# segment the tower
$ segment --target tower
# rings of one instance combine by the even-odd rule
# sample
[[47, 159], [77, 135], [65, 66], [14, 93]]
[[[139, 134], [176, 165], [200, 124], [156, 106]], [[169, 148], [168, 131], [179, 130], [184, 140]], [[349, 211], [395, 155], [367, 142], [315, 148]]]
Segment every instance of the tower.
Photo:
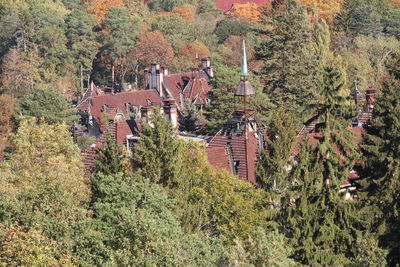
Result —
[[253, 110], [249, 110], [249, 105], [248, 101], [250, 97], [254, 97], [256, 95], [254, 90], [250, 82], [247, 78], [248, 74], [246, 53], [245, 40], [243, 40], [242, 43], [242, 59], [240, 77], [240, 81], [235, 94], [234, 96], [235, 100], [235, 113], [238, 113], [247, 114]]
[[[263, 149], [263, 134], [258, 127], [259, 123], [255, 116], [256, 112], [252, 110], [250, 101], [256, 94], [248, 78], [245, 42], [243, 39], [242, 48], [242, 60], [240, 76], [240, 81], [234, 96], [234, 106], [233, 118], [227, 122], [224, 126], [211, 140], [207, 148], [207, 152], [210, 156], [209, 160], [212, 165], [220, 163], [225, 163], [231, 173], [238, 176], [240, 179], [257, 184], [255, 173], [257, 154], [260, 149]], [[223, 153], [216, 153], [221, 150]]]

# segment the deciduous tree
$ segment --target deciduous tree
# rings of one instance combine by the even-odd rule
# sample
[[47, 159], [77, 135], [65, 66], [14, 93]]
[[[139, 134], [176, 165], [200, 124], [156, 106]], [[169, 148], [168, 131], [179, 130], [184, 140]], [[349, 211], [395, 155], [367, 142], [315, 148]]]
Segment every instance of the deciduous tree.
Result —
[[138, 58], [138, 62], [140, 63], [142, 67], [148, 67], [152, 63], [157, 63], [167, 67], [170, 63], [174, 55], [173, 50], [170, 43], [166, 40], [162, 33], [158, 32], [147, 32], [139, 34], [137, 40], [135, 53]]

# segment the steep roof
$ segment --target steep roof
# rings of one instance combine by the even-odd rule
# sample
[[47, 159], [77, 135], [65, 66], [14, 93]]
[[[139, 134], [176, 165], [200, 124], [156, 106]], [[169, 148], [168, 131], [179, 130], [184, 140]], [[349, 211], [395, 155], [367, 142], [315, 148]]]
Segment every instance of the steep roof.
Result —
[[82, 99], [77, 106], [77, 109], [84, 112], [85, 110], [89, 112], [90, 108], [90, 100], [97, 96], [104, 94], [102, 90], [101, 90], [92, 82], [87, 89], [84, 94], [82, 98]]
[[[255, 173], [257, 152], [259, 148], [258, 139], [257, 141], [256, 133], [246, 130], [244, 135], [238, 136], [225, 136], [220, 133], [222, 132], [217, 133], [210, 142], [206, 150], [208, 155], [212, 156], [209, 160], [212, 165], [217, 168], [222, 168], [223, 165], [225, 170], [227, 168], [226, 162], [228, 162], [229, 170], [232, 174], [236, 174], [242, 179], [249, 182], [256, 183]], [[227, 153], [221, 153], [223, 148]], [[214, 155], [213, 152], [219, 152]]]
[[163, 101], [159, 95], [156, 90], [140, 90], [138, 91], [133, 91], [125, 92], [114, 94], [108, 94], [97, 96], [92, 99], [91, 112], [92, 116], [98, 120], [101, 118], [104, 105], [107, 105], [108, 108], [116, 109], [123, 114], [127, 114], [126, 105], [128, 103], [132, 106], [142, 107], [153, 106], [157, 106], [162, 107]]
[[[172, 95], [172, 96], [176, 101], [178, 107], [182, 107], [183, 103], [185, 99], [189, 99], [196, 104], [201, 105], [205, 105], [208, 94], [211, 89], [209, 85], [207, 79], [192, 72], [185, 73], [171, 74], [163, 76], [163, 85]], [[180, 95], [182, 91], [183, 95]]]

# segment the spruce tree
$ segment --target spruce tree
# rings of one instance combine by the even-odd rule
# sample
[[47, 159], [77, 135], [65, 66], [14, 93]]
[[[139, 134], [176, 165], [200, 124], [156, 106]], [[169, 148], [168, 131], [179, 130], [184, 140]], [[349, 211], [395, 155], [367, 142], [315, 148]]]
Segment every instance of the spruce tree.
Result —
[[141, 172], [142, 176], [153, 182], [159, 183], [166, 185], [173, 186], [181, 171], [182, 163], [182, 159], [181, 146], [179, 140], [176, 139], [172, 125], [168, 122], [165, 119], [158, 110], [154, 110], [154, 113], [151, 117], [150, 122], [143, 125], [143, 129], [140, 135], [140, 139], [133, 152], [134, 158], [134, 166]]
[[196, 126], [197, 120], [197, 110], [195, 105], [189, 100], [188, 99], [185, 103], [181, 116], [179, 116], [179, 130], [191, 133], [194, 133], [197, 129], [197, 124]]
[[[324, 99], [316, 107], [321, 121], [320, 132], [315, 138], [319, 141], [315, 146], [304, 145], [297, 159], [298, 163], [293, 172], [293, 180], [299, 181], [298, 194], [299, 196], [295, 202], [295, 207], [286, 210], [286, 224], [283, 228], [291, 238], [295, 250], [293, 257], [301, 263], [313, 266], [336, 266], [349, 263], [351, 258], [351, 249], [355, 241], [358, 232], [356, 222], [354, 203], [344, 200], [339, 191], [341, 182], [347, 180], [349, 170], [353, 165], [357, 155], [352, 134], [347, 128], [347, 122], [342, 116], [349, 114], [346, 98], [340, 95], [344, 82], [337, 67], [332, 64], [325, 66], [321, 78], [321, 95]], [[313, 143], [306, 139], [306, 143]]]
[[400, 263], [400, 247], [398, 241], [400, 237], [400, 218], [399, 214], [400, 208], [400, 202], [399, 198], [400, 190], [400, 140], [399, 136], [400, 128], [400, 80], [393, 78], [385, 84], [380, 92], [375, 104], [372, 118], [370, 124], [365, 125], [365, 130], [363, 142], [361, 147], [362, 157], [362, 177], [366, 178], [359, 182], [364, 189], [361, 195], [365, 203], [364, 208], [368, 213], [370, 230], [380, 236], [380, 245], [389, 249], [388, 262], [392, 266]]
[[95, 168], [96, 172], [100, 172], [106, 175], [112, 175], [124, 171], [124, 166], [122, 160], [123, 157], [114, 138], [108, 131], [106, 139], [102, 147], [97, 149], [97, 157], [95, 160]]
[[[290, 114], [282, 112], [282, 110], [277, 110], [275, 114], [272, 117], [265, 136], [265, 149], [260, 152], [257, 168], [257, 176], [258, 182], [269, 192], [273, 194], [270, 196], [283, 196], [290, 187], [291, 189], [291, 182], [288, 176], [288, 172], [290, 163], [290, 158], [292, 154], [292, 146], [295, 139], [295, 128], [294, 122]], [[279, 199], [275, 199], [275, 201], [279, 201]]]
[[306, 9], [294, 0], [286, 0], [282, 1], [274, 1], [272, 11], [265, 12], [264, 16], [263, 29], [261, 33], [267, 35], [267, 40], [261, 43], [260, 47], [257, 52], [257, 58], [263, 61], [263, 65], [262, 74], [265, 81], [265, 86], [264, 90], [275, 104], [285, 109], [294, 111], [300, 115], [304, 106], [311, 98], [316, 88], [316, 68], [317, 64], [313, 55], [312, 40], [312, 31], [306, 11]]

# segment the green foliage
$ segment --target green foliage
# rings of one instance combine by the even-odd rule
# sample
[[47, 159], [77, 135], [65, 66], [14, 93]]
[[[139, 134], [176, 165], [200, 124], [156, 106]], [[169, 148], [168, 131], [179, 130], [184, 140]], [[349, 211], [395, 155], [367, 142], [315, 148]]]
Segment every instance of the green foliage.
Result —
[[76, 73], [80, 75], [81, 81], [81, 91], [83, 88], [83, 73], [89, 73], [92, 69], [92, 63], [98, 51], [99, 44], [96, 40], [97, 36], [93, 29], [95, 21], [86, 13], [82, 11], [78, 10], [74, 10], [67, 16], [65, 20], [67, 25], [66, 35], [68, 39], [68, 47], [74, 56], [74, 62], [76, 65]]
[[294, 0], [286, 0], [269, 12], [264, 14], [263, 28], [260, 33], [265, 34], [266, 40], [262, 42], [257, 52], [257, 57], [263, 62], [262, 76], [265, 81], [265, 86], [264, 91], [271, 99], [273, 103], [287, 110], [291, 110], [301, 117], [301, 115], [306, 103], [309, 102], [316, 90], [316, 71], [317, 63], [313, 55], [312, 30], [304, 7]]
[[193, 26], [186, 21], [178, 14], [172, 14], [174, 15], [162, 16], [157, 16], [152, 23], [152, 31], [159, 31], [164, 34], [166, 38], [173, 47], [174, 51], [178, 51], [179, 48], [185, 43], [195, 41], [198, 33], [194, 30]]
[[236, 246], [232, 250], [230, 258], [232, 263], [236, 266], [294, 266], [295, 262], [289, 258], [291, 251], [291, 249], [286, 242], [284, 236], [275, 231], [267, 233], [259, 227], [245, 240], [236, 242]]
[[75, 109], [71, 108], [70, 105], [63, 96], [55, 89], [49, 88], [51, 89], [36, 89], [33, 93], [26, 96], [23, 100], [18, 111], [19, 115], [37, 118], [38, 121], [49, 124], [54, 124], [65, 123], [69, 125], [74, 121], [78, 120]]
[[238, 20], [233, 20], [225, 19], [220, 21], [219, 21], [216, 26], [214, 33], [218, 36], [219, 42], [222, 43], [230, 36], [232, 35], [237, 36], [244, 36], [253, 29], [253, 25], [249, 22]]
[[[56, 246], [58, 251], [69, 251], [75, 242], [74, 229], [78, 224], [86, 219], [86, 209], [90, 194], [87, 184], [83, 177], [83, 168], [79, 150], [73, 143], [72, 138], [64, 125], [57, 125], [37, 124], [33, 121], [22, 121], [15, 136], [11, 140], [13, 151], [8, 160], [0, 164], [0, 207], [1, 205], [0, 220], [2, 224], [9, 225], [17, 221], [29, 233], [30, 229], [38, 227], [43, 231], [42, 235], [58, 241]], [[31, 233], [35, 236], [35, 230]]]
[[42, 266], [51, 265], [56, 266], [60, 265], [67, 266], [73, 266], [69, 257], [63, 255], [61, 258], [57, 251], [55, 242], [42, 235], [40, 231], [33, 229], [25, 231], [19, 225], [12, 225], [5, 230], [6, 237], [1, 241], [0, 252], [0, 262], [6, 266]]
[[[276, 110], [268, 126], [267, 134], [264, 137], [264, 139], [266, 150], [261, 151], [258, 161], [257, 170], [257, 178], [261, 185], [269, 192], [278, 196], [283, 197], [292, 186], [292, 182], [288, 176], [288, 172], [290, 163], [290, 158], [292, 154], [292, 146], [295, 140], [295, 136], [296, 134], [294, 122], [290, 115], [279, 110]], [[274, 200], [279, 202], [279, 197]]]
[[[154, 0], [149, 3], [149, 8], [154, 10], [161, 11], [159, 10], [169, 11], [173, 11], [171, 10], [175, 7], [179, 7], [185, 4], [193, 4], [196, 2], [192, 0]], [[208, 5], [204, 6], [207, 7], [207, 6]]]
[[107, 137], [102, 147], [97, 149], [97, 157], [95, 161], [95, 168], [96, 172], [99, 172], [105, 175], [110, 175], [125, 171], [124, 170], [124, 166], [122, 160], [122, 156], [117, 144], [115, 140], [110, 133], [107, 133]]
[[186, 101], [184, 108], [181, 115], [179, 117], [179, 129], [180, 131], [184, 131], [190, 133], [194, 133], [197, 129], [197, 124], [196, 126], [197, 118], [197, 110], [196, 106], [189, 101]]
[[[288, 234], [291, 238], [292, 244], [295, 250], [293, 256], [299, 263], [315, 266], [335, 266], [350, 263], [351, 257], [349, 250], [353, 247], [359, 233], [355, 204], [345, 200], [339, 192], [341, 182], [348, 178], [348, 173], [358, 156], [355, 148], [354, 137], [347, 127], [347, 122], [342, 118], [349, 113], [349, 108], [346, 103], [346, 98], [340, 95], [343, 83], [340, 71], [332, 64], [325, 66], [324, 71], [321, 75], [321, 101], [317, 106], [317, 114], [322, 122], [319, 128], [321, 132], [315, 147], [303, 144], [297, 159], [297, 164], [292, 172], [293, 180], [297, 180], [299, 186], [294, 187], [298, 192], [298, 198], [286, 200], [290, 208], [286, 208], [285, 229], [290, 229]], [[311, 141], [305, 139], [306, 143]]]
[[158, 110], [154, 110], [154, 112], [149, 123], [143, 125], [143, 129], [140, 135], [140, 139], [137, 145], [133, 147], [134, 162], [134, 166], [138, 169], [142, 176], [153, 182], [159, 183], [173, 187], [181, 171], [182, 158], [180, 156], [181, 146], [180, 142], [175, 138], [172, 124], [168, 123]]
[[362, 171], [366, 179], [359, 183], [364, 187], [364, 193], [363, 195], [366, 200], [366, 209], [370, 210], [369, 221], [373, 232], [377, 232], [381, 237], [381, 244], [385, 247], [389, 249], [388, 263], [390, 264], [399, 262], [399, 253], [400, 249], [396, 241], [399, 236], [399, 203], [397, 195], [400, 193], [400, 185], [399, 181], [400, 173], [400, 165], [399, 160], [400, 156], [398, 132], [399, 128], [399, 80], [393, 79], [388, 81], [382, 89], [375, 105], [371, 124], [365, 127], [364, 139], [362, 144], [363, 166]]

